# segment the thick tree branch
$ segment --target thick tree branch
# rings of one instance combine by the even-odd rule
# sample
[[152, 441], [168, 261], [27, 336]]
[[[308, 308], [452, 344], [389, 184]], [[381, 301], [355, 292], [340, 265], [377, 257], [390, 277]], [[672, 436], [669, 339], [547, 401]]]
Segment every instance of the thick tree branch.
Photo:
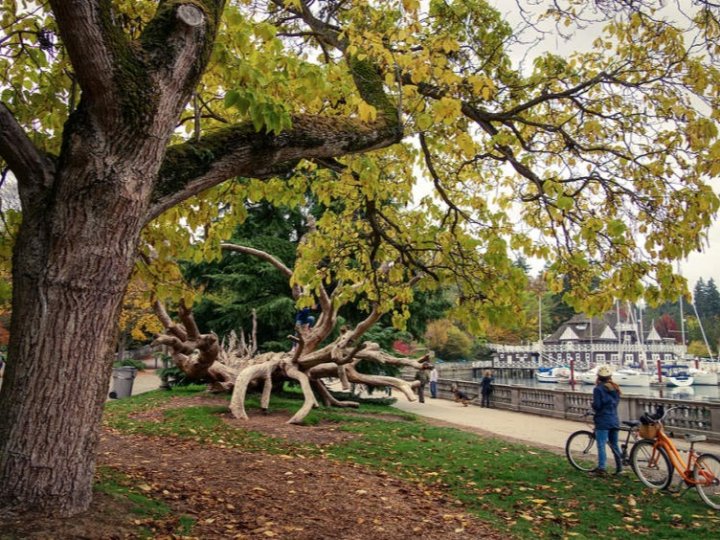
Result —
[[[300, 159], [324, 159], [386, 147], [400, 141], [403, 135], [399, 109], [385, 93], [384, 82], [377, 68], [368, 58], [362, 59], [346, 55], [348, 67], [361, 97], [377, 110], [377, 121], [363, 122], [356, 118], [343, 117], [339, 118], [305, 115], [293, 116], [291, 128], [279, 134], [257, 131], [250, 122], [218, 130], [207, 135], [200, 140], [194, 140], [169, 148], [152, 196], [152, 205], [147, 216], [148, 221], [182, 201], [230, 178], [239, 177], [267, 178], [290, 172]], [[324, 23], [313, 19], [311, 24], [324, 26], [328, 36], [325, 40], [345, 54], [346, 44], [337, 39], [337, 30]], [[312, 17], [308, 8], [301, 3], [302, 17]]]
[[188, 340], [187, 331], [174, 323], [167, 313], [164, 304], [157, 299], [153, 304], [153, 310], [154, 312], [169, 334], [176, 337], [183, 342]]
[[176, 113], [184, 106], [201, 78], [211, 54], [225, 2], [224, 0], [163, 0], [159, 5], [154, 17], [145, 27], [140, 37], [143, 50], [150, 59], [148, 67], [151, 75], [168, 96], [183, 95], [179, 103], [170, 105], [179, 106]]
[[178, 306], [178, 314], [182, 321], [187, 333], [188, 339], [192, 341], [196, 341], [200, 339], [201, 335], [193, 316], [191, 309], [188, 309], [183, 299], [181, 300]]
[[287, 376], [298, 381], [300, 384], [304, 397], [303, 405], [287, 423], [292, 424], [300, 424], [309, 413], [313, 407], [317, 407], [318, 405], [311, 386], [309, 377], [303, 372], [293, 365], [285, 366], [285, 372]]
[[101, 119], [115, 118], [122, 89], [115, 80], [118, 60], [122, 59], [126, 62], [136, 62], [127, 38], [115, 23], [111, 2], [106, 0], [75, 1], [51, 0], [50, 4], [54, 13], [61, 37], [71, 60], [76, 78], [95, 117]]
[[148, 221], [182, 201], [230, 178], [239, 177], [267, 178], [289, 172], [300, 159], [329, 158], [386, 147], [399, 141], [403, 137], [400, 125], [385, 122], [365, 123], [353, 118], [337, 118], [305, 115], [293, 117], [293, 127], [279, 135], [255, 130], [251, 123], [220, 129], [206, 135], [199, 141], [190, 141], [169, 148], [152, 198], [153, 205], [147, 217]]
[[8, 108], [0, 102], [0, 156], [8, 165], [18, 181], [23, 201], [26, 204], [28, 196], [33, 196], [39, 190], [50, 186], [55, 172], [55, 165], [53, 161], [33, 144]]

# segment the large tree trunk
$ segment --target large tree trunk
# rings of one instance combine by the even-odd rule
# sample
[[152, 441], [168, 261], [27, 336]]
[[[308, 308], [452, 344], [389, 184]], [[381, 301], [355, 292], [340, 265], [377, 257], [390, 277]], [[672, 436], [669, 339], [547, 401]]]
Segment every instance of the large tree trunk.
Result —
[[44, 201], [37, 201], [32, 211], [26, 212], [17, 243], [13, 267], [14, 290], [10, 358], [0, 402], [0, 503], [5, 506], [67, 514], [87, 507], [91, 499], [92, 481], [102, 408], [107, 394], [117, 329], [117, 318], [134, 260], [135, 251], [151, 189], [147, 177], [132, 171], [147, 171], [151, 179], [159, 167], [157, 143], [129, 145], [130, 135], [107, 140], [98, 131], [76, 130], [77, 148], [67, 147], [69, 158], [56, 176], [57, 190]]

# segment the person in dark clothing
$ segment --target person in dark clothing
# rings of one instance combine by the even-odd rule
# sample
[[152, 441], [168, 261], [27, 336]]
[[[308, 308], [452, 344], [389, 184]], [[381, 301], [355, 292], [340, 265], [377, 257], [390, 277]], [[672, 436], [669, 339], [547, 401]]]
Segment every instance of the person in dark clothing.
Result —
[[481, 387], [481, 407], [485, 407], [490, 408], [490, 397], [492, 393], [493, 388], [492, 384], [494, 379], [493, 379], [491, 371], [487, 370], [489, 371], [485, 371], [484, 376], [480, 383]]
[[416, 372], [415, 379], [421, 383], [418, 387], [418, 396], [420, 404], [425, 402], [424, 397], [425, 386], [429, 383], [430, 375], [429, 377], [429, 372], [432, 368], [431, 364], [426, 362], [422, 364], [421, 368]]
[[313, 326], [315, 319], [311, 314], [311, 308], [305, 307], [298, 311], [296, 315], [295, 322], [296, 326], [300, 327], [304, 327], [308, 328]]
[[622, 470], [621, 453], [618, 444], [618, 437], [620, 424], [617, 411], [621, 393], [619, 386], [612, 381], [611, 372], [607, 366], [603, 366], [598, 369], [596, 384], [593, 390], [593, 399], [592, 406], [594, 413], [595, 432], [598, 452], [598, 466], [591, 473], [598, 476], [606, 475], [606, 446], [609, 442], [615, 460], [615, 474], [620, 474]]

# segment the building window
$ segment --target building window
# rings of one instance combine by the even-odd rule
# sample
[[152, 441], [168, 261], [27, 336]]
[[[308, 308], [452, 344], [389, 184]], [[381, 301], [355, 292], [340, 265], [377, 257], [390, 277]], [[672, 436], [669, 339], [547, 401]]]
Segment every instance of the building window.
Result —
[[617, 363], [618, 359], [618, 354], [611, 354], [610, 359], [611, 362], [616, 363]]
[[600, 363], [604, 363], [606, 359], [606, 355], [604, 353], [600, 353], [596, 355], [596, 361]]

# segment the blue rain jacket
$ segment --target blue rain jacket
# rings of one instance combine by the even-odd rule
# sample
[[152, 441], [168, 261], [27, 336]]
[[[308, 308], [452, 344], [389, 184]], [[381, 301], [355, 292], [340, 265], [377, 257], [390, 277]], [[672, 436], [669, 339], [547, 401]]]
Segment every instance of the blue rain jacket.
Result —
[[595, 385], [593, 392], [593, 400], [592, 407], [594, 411], [594, 422], [596, 429], [606, 430], [620, 427], [617, 409], [620, 398], [619, 393], [614, 389], [610, 389], [604, 384]]

